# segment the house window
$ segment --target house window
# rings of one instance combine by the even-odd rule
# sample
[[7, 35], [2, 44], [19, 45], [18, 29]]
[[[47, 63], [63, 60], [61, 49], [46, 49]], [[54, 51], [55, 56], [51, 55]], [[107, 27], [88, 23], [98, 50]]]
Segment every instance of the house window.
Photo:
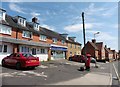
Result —
[[65, 44], [65, 41], [64, 40], [60, 41], [63, 43], [61, 44]]
[[4, 19], [3, 18], [3, 13], [4, 12], [0, 11], [0, 20]]
[[19, 18], [18, 21], [19, 24], [23, 26], [26, 26], [26, 20], [22, 18]]
[[7, 45], [4, 45], [4, 47], [3, 52], [7, 52]]
[[55, 38], [53, 38], [53, 43], [57, 43], [57, 39]]
[[70, 56], [72, 56], [72, 52], [70, 52]]
[[76, 52], [73, 54], [76, 55]]
[[6, 11], [2, 11], [0, 8], [0, 20], [5, 20]]
[[76, 49], [76, 43], [74, 48]]
[[72, 48], [72, 44], [71, 43], [70, 48]]
[[7, 34], [11, 35], [12, 31], [11, 32], [11, 27], [10, 27], [0, 24], [0, 33]]
[[41, 49], [41, 54], [45, 54], [45, 49]]
[[34, 28], [35, 30], [39, 30], [39, 24], [35, 23], [34, 24]]
[[46, 41], [46, 36], [44, 35], [40, 35], [40, 40], [45, 41]]
[[28, 38], [32, 38], [32, 32], [27, 31], [23, 31], [23, 35], [21, 36]]

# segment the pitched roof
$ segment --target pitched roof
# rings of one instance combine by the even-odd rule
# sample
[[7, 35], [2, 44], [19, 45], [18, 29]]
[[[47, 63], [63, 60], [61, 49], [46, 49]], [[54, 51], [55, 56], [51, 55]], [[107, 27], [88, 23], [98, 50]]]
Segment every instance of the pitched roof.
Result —
[[16, 17], [13, 17], [7, 14], [6, 13], [6, 17], [5, 18], [7, 19], [0, 21], [1, 24], [4, 24], [15, 28], [19, 30], [19, 31], [24, 30], [32, 32], [40, 35], [40, 34], [45, 35], [52, 38], [56, 38], [62, 40], [64, 40], [68, 42], [80, 45], [82, 45], [78, 42], [77, 42], [70, 40], [66, 40], [66, 38], [61, 35], [61, 34], [54, 31], [50, 30], [46, 28], [40, 27], [40, 31], [34, 30], [32, 24], [31, 26], [30, 22], [26, 22], [26, 27], [23, 26], [17, 23], [17, 21]]
[[87, 41], [92, 45], [90, 46], [92, 46], [97, 50], [98, 50], [97, 46], [92, 42]]
[[108, 53], [112, 53], [112, 51], [105, 47], [105, 49]]
[[96, 45], [99, 50], [102, 49], [103, 43], [104, 42], [97, 42]]
[[83, 45], [81, 43], [73, 41], [74, 40], [66, 40], [66, 42], [79, 45]]

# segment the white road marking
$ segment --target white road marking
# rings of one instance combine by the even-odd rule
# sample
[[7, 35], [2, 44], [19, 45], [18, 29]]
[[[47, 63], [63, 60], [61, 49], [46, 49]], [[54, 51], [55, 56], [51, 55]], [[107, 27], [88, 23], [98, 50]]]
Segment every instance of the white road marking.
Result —
[[21, 71], [24, 73], [32, 74], [36, 76], [46, 77], [48, 76], [43, 73], [45, 72], [39, 73], [32, 71]]
[[48, 68], [48, 66], [42, 65], [41, 65], [37, 67], [44, 68]]

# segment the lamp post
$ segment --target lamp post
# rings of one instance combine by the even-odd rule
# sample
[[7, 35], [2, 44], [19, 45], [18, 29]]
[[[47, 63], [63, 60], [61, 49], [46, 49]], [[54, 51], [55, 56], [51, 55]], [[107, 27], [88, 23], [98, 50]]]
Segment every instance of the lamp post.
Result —
[[94, 34], [94, 38], [95, 40], [95, 35], [100, 33], [101, 32], [97, 32], [95, 33]]
[[[97, 32], [95, 33], [94, 34], [94, 41], [95, 39], [95, 35], [99, 34], [101, 32]], [[96, 57], [96, 49], [93, 51], [95, 51], [94, 54], [95, 59]]]

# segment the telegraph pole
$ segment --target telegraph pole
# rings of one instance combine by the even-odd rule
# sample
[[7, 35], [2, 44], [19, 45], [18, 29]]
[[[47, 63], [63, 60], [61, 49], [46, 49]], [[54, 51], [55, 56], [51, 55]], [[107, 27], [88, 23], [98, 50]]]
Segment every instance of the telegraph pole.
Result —
[[[84, 17], [84, 12], [82, 12], [82, 16], [83, 26], [83, 33], [84, 43], [84, 47], [85, 47], [86, 40], [85, 37], [85, 30]], [[84, 55], [86, 55], [86, 49], [84, 48]]]

